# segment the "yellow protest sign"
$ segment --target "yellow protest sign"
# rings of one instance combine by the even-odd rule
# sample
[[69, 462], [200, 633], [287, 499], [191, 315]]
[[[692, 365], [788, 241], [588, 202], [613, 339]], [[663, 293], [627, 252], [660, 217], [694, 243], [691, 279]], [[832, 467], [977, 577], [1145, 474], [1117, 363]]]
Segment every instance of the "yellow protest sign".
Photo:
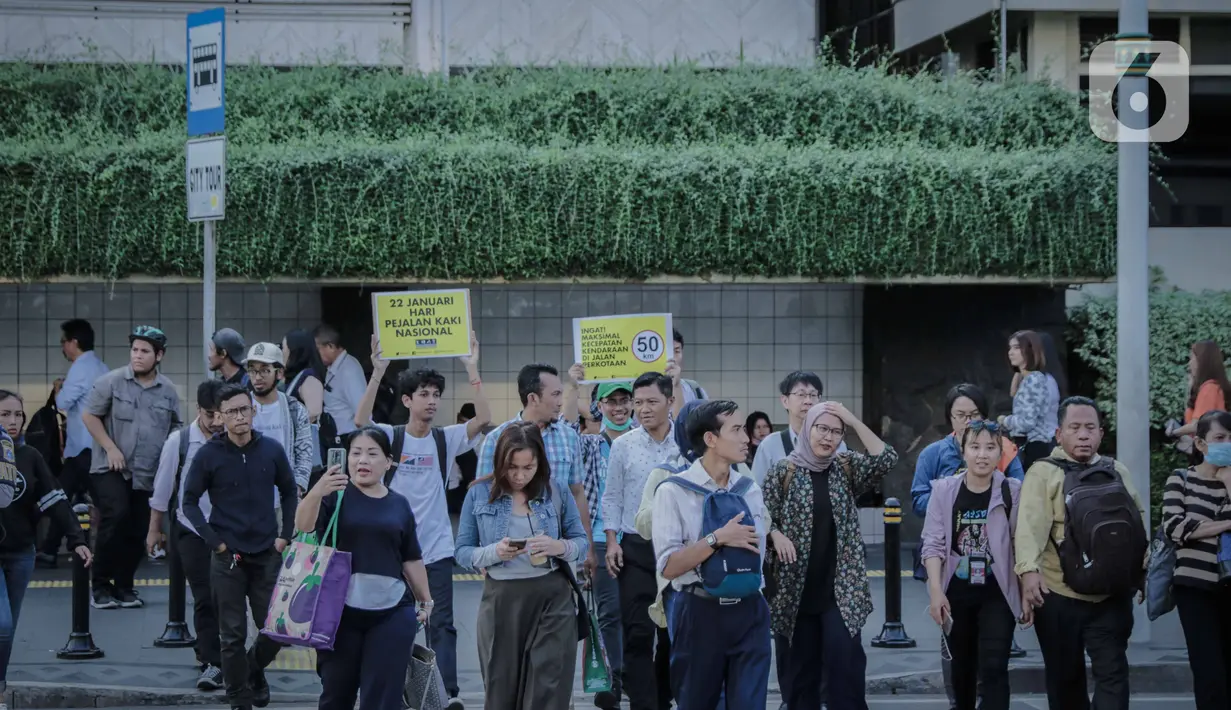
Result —
[[384, 292], [372, 294], [374, 331], [379, 336], [383, 359], [389, 360], [421, 358], [466, 356], [471, 354], [470, 343], [471, 324], [468, 289], [451, 290]]
[[575, 318], [573, 324], [574, 359], [584, 366], [586, 379], [589, 383], [632, 380], [649, 371], [664, 372], [671, 354], [672, 342], [672, 321], [670, 313]]

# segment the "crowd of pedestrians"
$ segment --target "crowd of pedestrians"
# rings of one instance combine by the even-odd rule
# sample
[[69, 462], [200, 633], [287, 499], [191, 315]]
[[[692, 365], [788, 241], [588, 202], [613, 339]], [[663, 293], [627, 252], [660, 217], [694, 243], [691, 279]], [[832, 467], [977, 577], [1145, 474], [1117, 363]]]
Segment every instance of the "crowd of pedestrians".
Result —
[[[282, 645], [264, 634], [248, 640], [248, 618], [265, 619], [285, 549], [298, 533], [313, 533], [352, 558], [351, 578], [333, 650], [318, 652], [322, 709], [397, 710], [415, 636], [422, 629], [435, 657], [451, 710], [460, 710], [452, 569], [457, 565], [481, 572], [484, 586], [475, 624], [487, 710], [566, 710], [572, 702], [579, 641], [587, 637], [593, 610], [610, 672], [610, 688], [593, 696], [595, 707], [612, 710], [626, 697], [633, 710], [765, 709], [771, 671], [790, 710], [866, 708], [862, 629], [873, 608], [856, 499], [879, 488], [900, 455], [841, 403], [824, 399], [823, 382], [812, 372], [791, 372], [778, 386], [787, 426], [775, 433], [767, 415], [709, 395], [701, 384], [682, 376], [686, 345], [677, 332], [669, 366], [630, 381], [584, 386], [585, 368], [527, 363], [516, 376], [521, 411], [495, 427], [480, 373], [478, 341], [463, 359], [470, 402], [455, 424], [437, 424], [447, 379], [430, 367], [400, 371], [392, 388], [407, 413], [404, 425], [377, 413], [390, 366], [373, 337], [370, 378], [332, 326], [288, 332], [282, 342], [246, 345], [241, 334], [225, 327], [209, 340], [210, 379], [197, 386], [194, 419], [183, 425], [175, 385], [158, 370], [170, 344], [157, 326], [133, 329], [127, 366], [110, 370], [95, 356], [91, 324], [76, 319], [62, 324], [62, 351], [72, 365], [52, 393], [65, 430], [53, 456], [27, 443], [24, 401], [14, 392], [0, 391], [0, 574], [0, 692], [24, 593], [36, 564], [55, 565], [62, 540], [90, 567], [94, 608], [141, 608], [135, 577], [142, 560], [174, 544], [192, 592], [201, 690], [224, 690], [232, 708], [265, 707], [271, 700], [265, 672]], [[1012, 413], [993, 420], [985, 394], [971, 383], [953, 386], [944, 405], [951, 434], [920, 452], [911, 488], [913, 511], [925, 521], [915, 563], [927, 586], [930, 616], [943, 629], [941, 653], [954, 709], [1008, 710], [1014, 627], [1035, 628], [1044, 662], [1049, 706], [1057, 710], [1091, 708], [1086, 679], [1088, 654], [1096, 709], [1128, 708], [1133, 596], [1144, 597], [1149, 545], [1142, 502], [1124, 465], [1099, 453], [1104, 429], [1093, 400], [1067, 397], [1049, 337], [1023, 330], [1010, 338]], [[1219, 536], [1231, 533], [1231, 415], [1224, 410], [1231, 391], [1217, 346], [1199, 342], [1192, 351], [1189, 411], [1169, 433], [1192, 440], [1193, 464], [1167, 481], [1161, 534], [1175, 546], [1174, 597], [1188, 644], [1199, 710], [1231, 708], [1231, 613], [1218, 562]], [[99, 519], [92, 548], [69, 505], [90, 500]], [[462, 500], [455, 537], [450, 516], [451, 490]], [[47, 540], [35, 553], [37, 523], [51, 518]], [[458, 472], [468, 455], [473, 476]], [[340, 447], [344, 464], [325, 455]]]

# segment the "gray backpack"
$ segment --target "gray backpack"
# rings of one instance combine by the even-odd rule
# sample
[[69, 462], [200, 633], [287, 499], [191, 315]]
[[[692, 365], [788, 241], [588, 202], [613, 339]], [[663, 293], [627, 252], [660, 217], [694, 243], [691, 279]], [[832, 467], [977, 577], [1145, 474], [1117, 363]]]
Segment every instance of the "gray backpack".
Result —
[[[1165, 534], [1164, 525], [1160, 523], [1151, 544], [1146, 583], [1146, 604], [1149, 621], [1154, 621], [1172, 611], [1176, 606], [1172, 591], [1177, 560], [1177, 546], [1171, 538]], [[1188, 469], [1178, 471], [1186, 490], [1188, 474]]]

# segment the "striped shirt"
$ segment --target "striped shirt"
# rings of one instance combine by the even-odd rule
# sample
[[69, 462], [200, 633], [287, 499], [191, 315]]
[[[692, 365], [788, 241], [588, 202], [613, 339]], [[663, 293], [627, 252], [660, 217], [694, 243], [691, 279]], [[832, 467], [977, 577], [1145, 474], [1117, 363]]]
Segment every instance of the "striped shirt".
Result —
[[1175, 471], [1168, 479], [1164, 493], [1162, 512], [1164, 533], [1178, 545], [1175, 575], [1175, 584], [1208, 589], [1214, 589], [1219, 584], [1219, 567], [1217, 562], [1218, 536], [1194, 539], [1189, 538], [1202, 522], [1231, 520], [1231, 509], [1228, 505], [1228, 492], [1220, 480], [1203, 478], [1193, 469], [1188, 469], [1186, 482], [1182, 470]]

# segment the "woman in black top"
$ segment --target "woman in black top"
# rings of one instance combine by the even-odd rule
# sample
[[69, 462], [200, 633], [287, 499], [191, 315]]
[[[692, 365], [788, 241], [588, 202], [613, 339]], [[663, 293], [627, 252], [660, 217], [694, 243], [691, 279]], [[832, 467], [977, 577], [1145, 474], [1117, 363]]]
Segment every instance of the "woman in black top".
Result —
[[417, 539], [415, 521], [408, 500], [384, 486], [383, 477], [392, 464], [390, 439], [380, 429], [370, 426], [356, 431], [348, 442], [347, 474], [335, 467], [329, 470], [304, 497], [296, 512], [296, 528], [302, 531], [314, 530], [321, 540], [335, 509], [340, 505], [337, 526], [337, 549], [351, 553], [352, 573], [345, 609], [335, 638], [334, 651], [318, 651], [318, 671], [323, 686], [318, 710], [353, 710], [358, 693], [361, 710], [396, 710], [402, 707], [403, 685], [419, 623], [426, 622], [432, 606], [428, 578]]
[[[54, 516], [57, 528], [65, 531], [71, 548], [89, 566], [92, 560], [91, 552], [65, 495], [37, 450], [23, 443], [22, 430], [25, 424], [24, 403], [19, 394], [0, 389], [0, 425], [15, 444], [14, 454], [17, 476], [13, 501], [9, 506], [0, 510], [0, 704], [5, 703], [6, 677], [17, 623], [24, 595], [33, 574], [37, 523], [44, 512]], [[2, 446], [10, 446], [9, 441], [3, 441]]]

